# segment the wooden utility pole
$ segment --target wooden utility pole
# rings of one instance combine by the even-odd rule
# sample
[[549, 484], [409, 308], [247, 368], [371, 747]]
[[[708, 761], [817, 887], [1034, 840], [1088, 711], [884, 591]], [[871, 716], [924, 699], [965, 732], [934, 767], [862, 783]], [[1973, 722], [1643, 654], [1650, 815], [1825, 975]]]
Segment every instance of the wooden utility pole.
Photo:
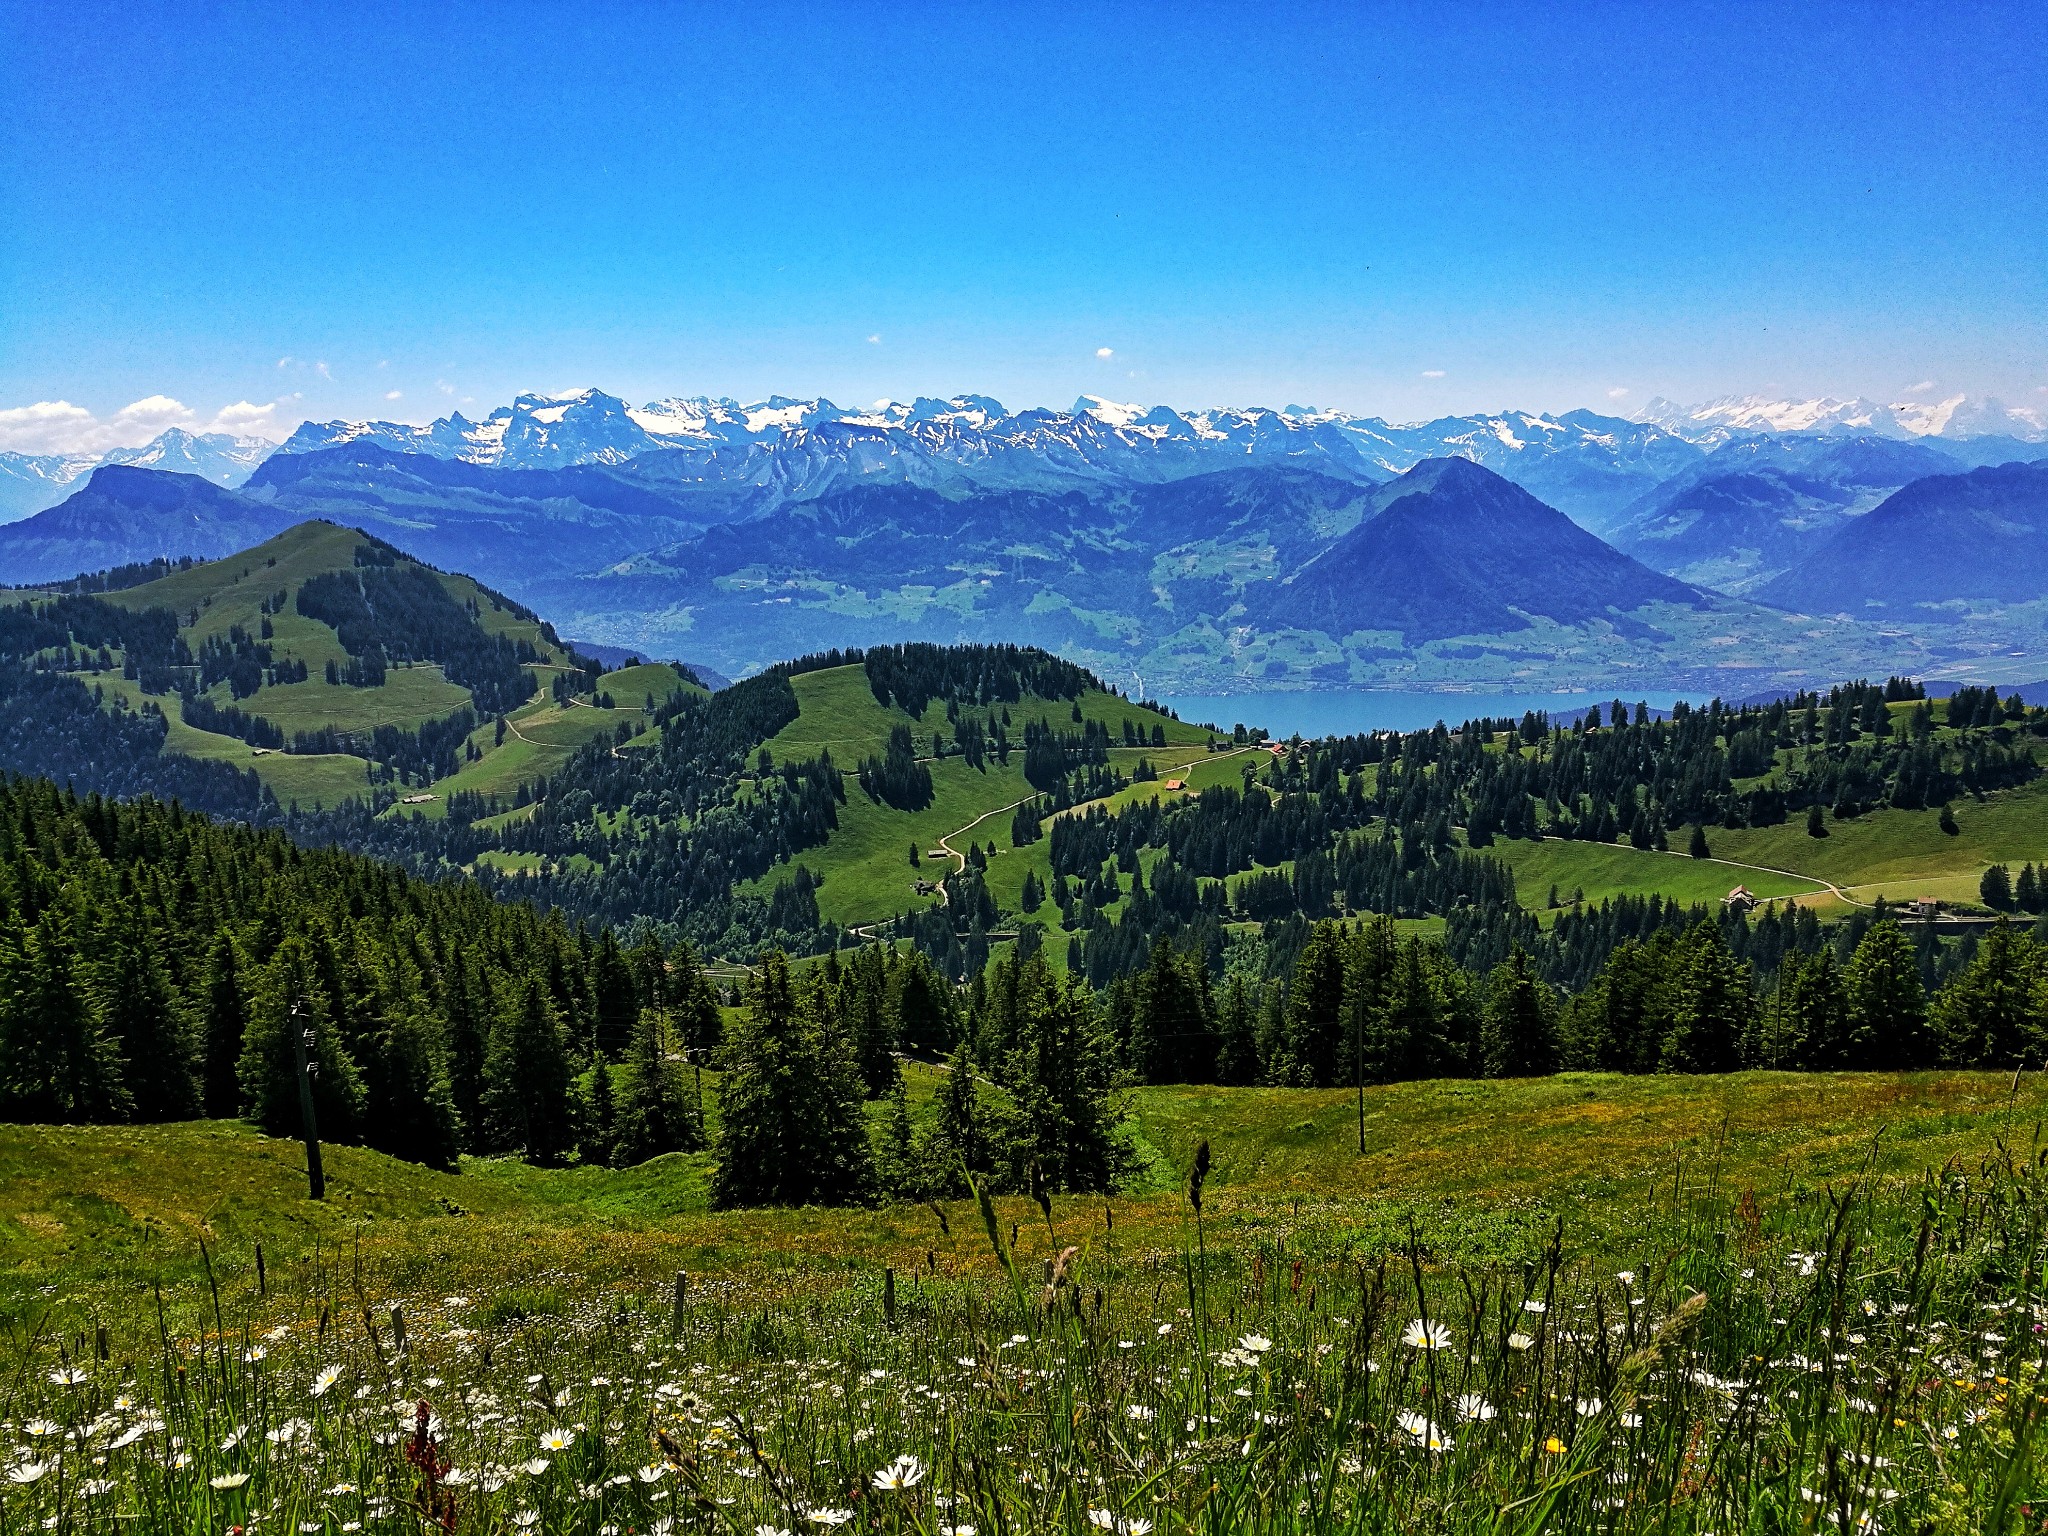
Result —
[[313, 1083], [318, 1071], [318, 1063], [312, 1051], [316, 1043], [315, 1030], [308, 1021], [310, 1015], [302, 1003], [293, 1003], [288, 1020], [293, 1038], [302, 1114], [302, 1133], [307, 1155], [309, 1198], [315, 1201], [324, 1201], [325, 1183], [317, 1127], [313, 1090]]
[[1365, 1155], [1365, 1103], [1363, 1093], [1362, 1009], [1354, 1007], [1354, 1071], [1356, 1091], [1358, 1151], [1360, 1156]]

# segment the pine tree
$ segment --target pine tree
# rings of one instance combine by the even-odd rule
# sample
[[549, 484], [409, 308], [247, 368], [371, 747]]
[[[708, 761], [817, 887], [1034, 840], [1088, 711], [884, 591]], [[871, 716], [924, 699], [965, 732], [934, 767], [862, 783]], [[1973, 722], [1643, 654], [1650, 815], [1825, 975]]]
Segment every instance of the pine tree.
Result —
[[1688, 851], [1691, 858], [1703, 860], [1711, 856], [1707, 835], [1703, 824], [1695, 823], [1692, 828], [1689, 841]]
[[1980, 880], [1980, 896], [1985, 905], [1998, 912], [2010, 912], [2014, 905], [2012, 885], [2008, 868], [2002, 864], [1993, 864], [1986, 869]]
[[1950, 805], [1944, 804], [1941, 808], [1938, 820], [1939, 830], [1944, 834], [1951, 837], [1959, 835], [1959, 827]]
[[2015, 885], [2014, 894], [2015, 903], [2020, 910], [2032, 914], [2041, 913], [2043, 906], [2043, 896], [2040, 878], [2033, 863], [2024, 864]]
[[204, 1113], [211, 1118], [231, 1118], [240, 1111], [240, 1093], [237, 1071], [247, 1019], [248, 1005], [243, 978], [244, 964], [239, 947], [230, 933], [223, 931], [217, 935], [208, 956], [201, 1023], [204, 1057], [202, 1071], [202, 1098]]
[[1480, 1031], [1481, 1066], [1486, 1076], [1498, 1078], [1541, 1076], [1558, 1070], [1557, 1003], [1549, 986], [1534, 972], [1528, 953], [1517, 945], [1489, 977]]
[[1214, 1081], [1216, 1046], [1205, 967], [1197, 956], [1182, 956], [1164, 936], [1155, 939], [1146, 969], [1134, 979], [1130, 1054], [1133, 1067], [1142, 1080], [1153, 1083], [1204, 1082]]
[[934, 1116], [919, 1154], [925, 1187], [932, 1193], [957, 1196], [967, 1193], [966, 1173], [985, 1186], [994, 1167], [992, 1148], [980, 1106], [974, 1063], [964, 1043], [953, 1052], [934, 1097]]
[[651, 1007], [640, 1010], [628, 1049], [626, 1092], [619, 1107], [613, 1161], [620, 1166], [634, 1165], [668, 1153], [696, 1150], [703, 1145], [703, 1131], [692, 1096], [686, 1091], [679, 1066], [670, 1060], [665, 1037], [667, 1021], [661, 1011]]
[[1662, 1071], [1704, 1073], [1733, 1071], [1740, 1065], [1738, 1044], [1753, 1035], [1754, 998], [1748, 965], [1734, 959], [1716, 926], [1705, 922], [1697, 924], [1678, 949], [1676, 973], [1671, 982], [1671, 1011], [1669, 1029], [1663, 1042], [1659, 1066]]
[[2041, 965], [2035, 944], [2001, 921], [1984, 937], [1970, 963], [1937, 995], [1929, 1020], [1949, 1066], [2001, 1070], [2041, 1058], [2042, 1036], [2038, 1003]]
[[1063, 980], [1055, 976], [1040, 956], [1004, 961], [1014, 969], [1019, 1041], [1003, 1067], [1012, 1102], [1006, 1138], [1013, 1179], [1021, 1185], [1035, 1176], [1048, 1190], [1097, 1191], [1109, 1190], [1124, 1170], [1128, 1156], [1115, 1131], [1120, 1113], [1112, 1101], [1113, 1053], [1086, 990], [1072, 975]]
[[881, 1144], [877, 1158], [877, 1176], [881, 1189], [898, 1200], [920, 1198], [925, 1187], [922, 1168], [918, 1157], [905, 1088], [900, 1073], [888, 1095], [888, 1106], [882, 1127]]
[[1230, 977], [1218, 1018], [1217, 1082], [1241, 1087], [1259, 1082], [1261, 1074], [1257, 1018], [1242, 975], [1233, 973]]
[[557, 1008], [540, 973], [531, 970], [505, 987], [494, 1023], [486, 1062], [483, 1107], [490, 1143], [500, 1151], [523, 1151], [532, 1161], [557, 1162], [570, 1150], [573, 1140], [569, 1095], [571, 1083], [570, 1063]]
[[455, 1167], [460, 1147], [460, 1125], [435, 1024], [416, 985], [404, 977], [386, 1005], [386, 1016], [364, 1070], [366, 1094], [364, 1136], [369, 1145], [405, 1160], [446, 1169]]
[[951, 989], [927, 957], [920, 950], [898, 960], [890, 970], [889, 993], [895, 1038], [907, 1049], [933, 1053], [951, 1052], [956, 1042], [957, 1030]]
[[1781, 968], [1776, 1002], [1783, 1041], [1790, 1047], [1790, 1058], [1782, 1062], [1755, 1062], [1759, 1065], [1792, 1065], [1821, 1070], [1839, 1070], [1858, 1066], [1846, 985], [1842, 970], [1836, 965], [1832, 948], [1824, 947], [1810, 957], [1788, 956]]
[[1926, 999], [1918, 960], [1912, 944], [1895, 920], [1873, 924], [1860, 942], [1845, 972], [1851, 1056], [1856, 1067], [1890, 1070], [1931, 1066], [1934, 1056], [1926, 1036]]
[[612, 933], [607, 929], [598, 942], [593, 961], [591, 980], [596, 1026], [596, 1049], [607, 1060], [617, 1060], [626, 1049], [639, 1009], [639, 987], [632, 970]]
[[868, 1198], [876, 1184], [857, 1069], [829, 1014], [828, 1000], [817, 986], [808, 991], [800, 1008], [784, 956], [771, 951], [751, 981], [745, 1020], [729, 1033], [721, 1052], [720, 1129], [711, 1198], [716, 1206], [855, 1203]]
[[1806, 833], [1810, 838], [1825, 838], [1830, 836], [1824, 817], [1824, 808], [1816, 801], [1808, 809], [1806, 821]]
[[1346, 987], [1346, 956], [1342, 928], [1332, 921], [1316, 924], [1295, 962], [1289, 981], [1280, 1057], [1272, 1063], [1273, 1081], [1293, 1086], [1329, 1086], [1339, 1081], [1338, 1068], [1342, 1046]]
[[116, 916], [99, 937], [100, 954], [91, 968], [90, 997], [100, 1030], [120, 1055], [133, 1119], [157, 1123], [193, 1117], [200, 1109], [196, 1034], [191, 1016], [169, 982], [159, 953], [139, 915], [131, 909]]
[[606, 1166], [621, 1165], [641, 1160], [619, 1155], [617, 1102], [612, 1066], [600, 1054], [593, 1058], [590, 1073], [590, 1086], [585, 1099], [582, 1129], [577, 1139], [580, 1160], [585, 1164]]
[[7, 957], [4, 991], [0, 991], [0, 1099], [6, 1118], [19, 1121], [69, 1123], [127, 1119], [131, 1107], [117, 1044], [107, 1035], [74, 981], [75, 958], [64, 911], [52, 906], [21, 937], [19, 951]]

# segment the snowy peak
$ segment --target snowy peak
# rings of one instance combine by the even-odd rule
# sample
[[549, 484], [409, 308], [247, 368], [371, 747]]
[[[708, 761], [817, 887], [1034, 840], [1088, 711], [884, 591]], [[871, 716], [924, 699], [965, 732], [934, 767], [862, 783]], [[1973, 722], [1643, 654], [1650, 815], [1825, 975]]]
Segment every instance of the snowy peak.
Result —
[[224, 434], [195, 434], [173, 427], [141, 447], [112, 449], [100, 454], [29, 455], [0, 452], [0, 522], [16, 520], [59, 504], [75, 484], [103, 465], [133, 466], [195, 476], [227, 488], [239, 487], [277, 447], [265, 439]]
[[1959, 395], [1939, 401], [1908, 401], [1880, 404], [1860, 397], [1846, 400], [1830, 396], [1800, 399], [1755, 395], [1725, 397], [1687, 408], [1662, 397], [1652, 399], [1633, 419], [1662, 427], [1693, 442], [1713, 446], [1743, 434], [1844, 433], [1898, 438], [2003, 435], [2027, 441], [2048, 440], [2048, 412], [2009, 407], [1997, 400]]

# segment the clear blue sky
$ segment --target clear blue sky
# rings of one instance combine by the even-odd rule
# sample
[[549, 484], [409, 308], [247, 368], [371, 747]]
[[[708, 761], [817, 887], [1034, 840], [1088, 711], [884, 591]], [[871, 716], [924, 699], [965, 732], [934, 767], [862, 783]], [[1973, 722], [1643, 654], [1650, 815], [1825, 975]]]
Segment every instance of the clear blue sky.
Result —
[[28, 2], [0, 8], [0, 411], [64, 399], [101, 420], [142, 397], [172, 396], [202, 423], [229, 402], [272, 403], [272, 429], [308, 414], [426, 419], [456, 404], [592, 383], [621, 395], [823, 393], [843, 403], [967, 390], [1061, 406], [1081, 391], [1174, 404], [1319, 403], [1408, 419], [1484, 407], [1559, 409], [1762, 390], [1900, 397], [1915, 384], [2048, 405], [2048, 23], [2039, 4], [1215, 7], [626, 5], [101, 6]]

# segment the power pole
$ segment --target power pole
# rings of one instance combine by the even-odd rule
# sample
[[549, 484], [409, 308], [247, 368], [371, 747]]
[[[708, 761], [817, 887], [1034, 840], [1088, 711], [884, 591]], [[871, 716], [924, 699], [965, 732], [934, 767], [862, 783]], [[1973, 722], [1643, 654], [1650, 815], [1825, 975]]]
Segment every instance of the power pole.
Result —
[[325, 1185], [314, 1104], [313, 1081], [318, 1071], [318, 1063], [311, 1053], [317, 1037], [301, 1001], [292, 1005], [289, 1016], [293, 1037], [302, 1114], [302, 1132], [307, 1155], [309, 1198], [315, 1201], [324, 1201]]
[[1365, 1104], [1363, 1092], [1362, 1009], [1354, 1008], [1354, 1071], [1356, 1091], [1358, 1151], [1360, 1156], [1365, 1155]]

